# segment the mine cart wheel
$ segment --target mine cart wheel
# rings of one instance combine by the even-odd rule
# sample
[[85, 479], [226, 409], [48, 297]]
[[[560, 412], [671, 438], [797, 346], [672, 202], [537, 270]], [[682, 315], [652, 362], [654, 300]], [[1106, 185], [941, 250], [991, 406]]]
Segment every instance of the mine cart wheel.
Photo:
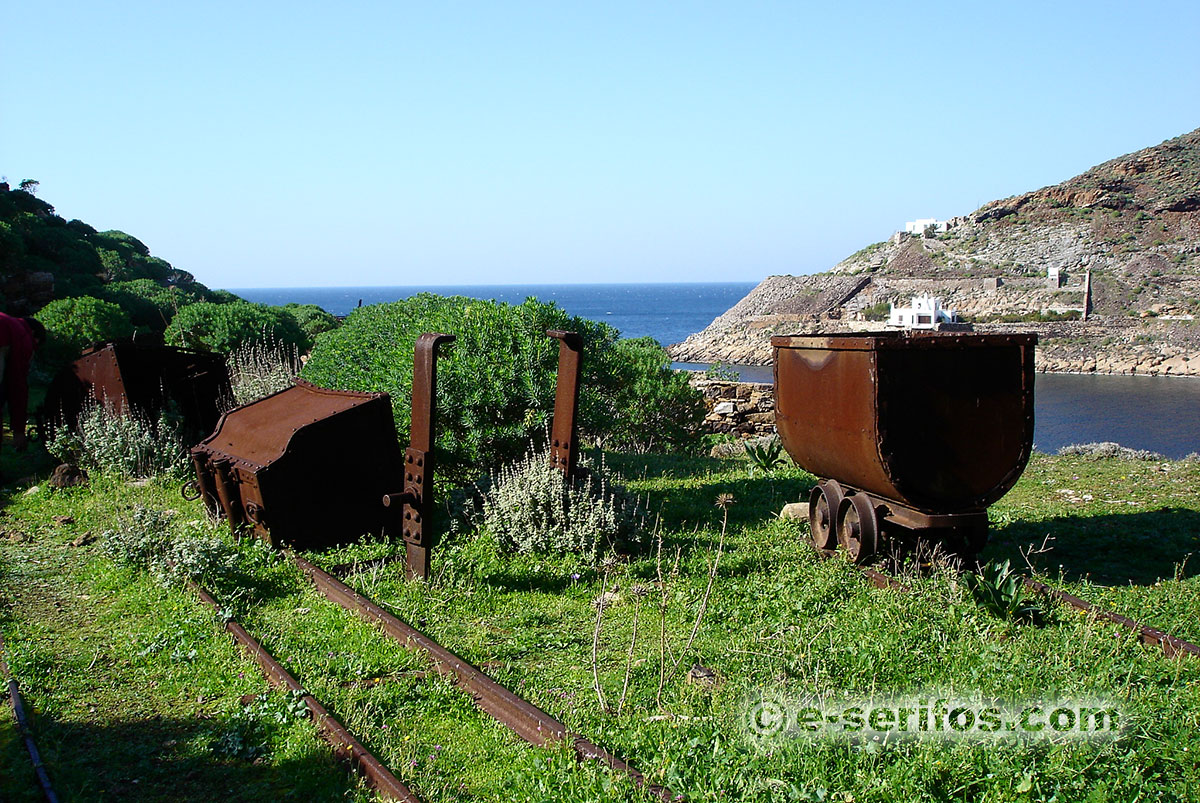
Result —
[[856, 564], [866, 563], [878, 550], [878, 522], [873, 503], [865, 494], [858, 493], [844, 498], [838, 507], [837, 526], [838, 541]]
[[817, 483], [810, 494], [809, 520], [812, 543], [816, 549], [823, 551], [834, 551], [837, 547], [836, 516], [844, 494], [839, 484], [833, 480], [828, 480]]

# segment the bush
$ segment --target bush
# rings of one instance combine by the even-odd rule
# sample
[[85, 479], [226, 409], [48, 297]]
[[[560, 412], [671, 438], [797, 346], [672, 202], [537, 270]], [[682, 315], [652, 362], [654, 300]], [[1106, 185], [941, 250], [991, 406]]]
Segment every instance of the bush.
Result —
[[860, 313], [865, 320], [874, 321], [884, 321], [889, 319], [891, 310], [891, 302], [887, 301], [883, 301], [876, 304], [869, 306], [863, 308]]
[[265, 338], [260, 340], [244, 343], [229, 353], [228, 364], [233, 397], [230, 401], [230, 408], [248, 404], [290, 387], [301, 369], [301, 363], [295, 347]]
[[302, 351], [307, 350], [311, 344], [293, 317], [281, 309], [244, 301], [235, 301], [226, 303], [202, 302], [182, 307], [164, 332], [167, 344], [223, 353], [228, 353], [245, 343], [265, 337], [297, 348]]
[[292, 317], [311, 343], [322, 333], [337, 328], [338, 322], [334, 316], [315, 304], [306, 304], [288, 303], [281, 308]]
[[584, 477], [569, 483], [562, 472], [551, 465], [549, 450], [530, 450], [523, 459], [503, 468], [493, 476], [481, 503], [481, 525], [495, 535], [504, 549], [525, 553], [575, 553], [595, 563], [603, 552], [617, 551], [625, 552], [639, 545], [643, 538], [644, 513], [611, 480], [604, 466], [584, 472]]
[[[693, 449], [701, 442], [700, 430], [706, 411], [701, 393], [691, 386], [687, 372], [672, 371], [670, 357], [652, 337], [617, 341], [607, 354], [599, 355], [601, 372], [595, 377], [597, 396], [597, 418], [585, 422], [584, 431], [597, 443], [612, 449], [640, 452], [653, 450]], [[585, 352], [584, 360], [596, 359]]]
[[320, 335], [301, 376], [321, 386], [352, 390], [389, 392], [399, 438], [408, 439], [414, 343], [422, 332], [454, 333], [458, 339], [438, 367], [438, 458], [445, 470], [438, 473], [460, 483], [471, 481], [521, 451], [547, 425], [553, 409], [558, 343], [544, 334], [547, 329], [576, 330], [584, 340], [583, 370], [579, 417], [582, 436], [615, 444], [685, 444], [694, 439], [703, 415], [703, 398], [687, 384], [687, 377], [670, 371], [665, 351], [652, 340], [618, 341], [617, 331], [603, 324], [570, 316], [553, 304], [530, 299], [519, 305], [421, 294], [399, 302], [357, 308], [338, 329]]
[[119, 305], [128, 315], [133, 325], [141, 331], [163, 332], [179, 310], [185, 306], [202, 301], [202, 293], [174, 286], [164, 286], [151, 279], [144, 278], [129, 281], [115, 282], [105, 286], [101, 292], [105, 299]]
[[60, 461], [74, 463], [88, 471], [134, 478], [141, 478], [161, 475], [181, 476], [187, 472], [186, 454], [176, 426], [163, 414], [153, 424], [134, 411], [121, 415], [108, 406], [92, 403], [85, 406], [74, 429], [63, 425], [56, 428], [46, 444], [47, 451]]
[[127, 314], [118, 305], [90, 296], [53, 300], [34, 316], [47, 329], [47, 342], [45, 346], [45, 361], [54, 369], [74, 360], [88, 346], [94, 343], [133, 336], [133, 326]]
[[146, 569], [162, 583], [167, 584], [189, 579], [214, 579], [230, 575], [237, 569], [236, 551], [229, 543], [206, 529], [201, 521], [193, 521], [176, 528], [172, 512], [134, 505], [130, 516], [124, 518], [117, 529], [104, 532], [100, 550], [114, 562], [128, 567]]

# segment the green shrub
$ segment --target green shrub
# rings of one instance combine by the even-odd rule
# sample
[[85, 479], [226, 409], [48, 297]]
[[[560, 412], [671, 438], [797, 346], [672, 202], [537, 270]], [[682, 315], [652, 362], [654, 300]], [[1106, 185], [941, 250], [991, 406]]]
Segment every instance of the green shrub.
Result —
[[165, 331], [164, 338], [168, 344], [222, 353], [228, 353], [244, 343], [266, 337], [296, 347], [302, 351], [310, 347], [310, 342], [293, 317], [281, 309], [243, 301], [224, 303], [202, 302], [189, 305], [180, 309]]
[[860, 313], [865, 320], [874, 321], [883, 321], [889, 318], [891, 310], [891, 302], [887, 301], [883, 301], [876, 304], [863, 308]]
[[114, 282], [104, 287], [101, 293], [104, 299], [117, 304], [127, 313], [133, 325], [141, 331], [163, 332], [179, 310], [183, 307], [203, 300], [203, 294], [194, 288], [188, 289], [175, 286], [164, 286], [151, 279], [142, 278], [128, 281]]
[[597, 418], [585, 419], [583, 430], [597, 443], [611, 449], [638, 452], [696, 449], [701, 442], [700, 430], [706, 411], [702, 395], [691, 386], [687, 372], [672, 371], [670, 357], [652, 337], [618, 340], [606, 354], [583, 356], [600, 362], [599, 370], [592, 380], [596, 383], [592, 412]]
[[327, 331], [337, 328], [338, 322], [334, 316], [315, 304], [304, 304], [290, 303], [283, 306], [283, 310], [293, 317], [310, 342], [315, 341], [317, 336]]
[[176, 525], [173, 512], [134, 505], [129, 515], [123, 517], [118, 527], [104, 533], [100, 545], [102, 553], [118, 564], [147, 570], [164, 585], [188, 579], [200, 580], [221, 578], [233, 573], [237, 566], [237, 552], [230, 544], [207, 529], [203, 522], [197, 521]]
[[710, 364], [710, 365], [703, 373], [704, 378], [711, 381], [736, 382], [740, 380], [740, 373], [734, 367], [721, 363]]
[[614, 483], [603, 465], [584, 472], [584, 477], [569, 483], [562, 472], [551, 465], [549, 450], [530, 450], [523, 459], [504, 467], [492, 476], [481, 505], [481, 525], [494, 535], [505, 549], [525, 553], [574, 553], [594, 562], [603, 554], [613, 551], [627, 552], [642, 542], [645, 515]]
[[118, 414], [110, 407], [93, 403], [85, 406], [74, 429], [63, 425], [56, 428], [46, 444], [47, 451], [61, 462], [75, 463], [87, 471], [136, 478], [164, 475], [181, 477], [187, 470], [186, 454], [176, 427], [164, 413], [153, 424], [137, 413]]
[[319, 385], [348, 390], [389, 392], [399, 438], [408, 439], [414, 343], [422, 332], [444, 332], [458, 337], [438, 367], [438, 449], [442, 475], [463, 484], [521, 452], [537, 433], [545, 428], [553, 410], [558, 343], [544, 334], [547, 329], [576, 330], [584, 340], [583, 371], [579, 414], [581, 435], [619, 448], [632, 445], [686, 445], [695, 440], [704, 412], [702, 397], [687, 384], [687, 376], [671, 371], [665, 351], [651, 339], [618, 342], [618, 332], [606, 325], [570, 316], [553, 304], [530, 299], [518, 306], [459, 297], [421, 294], [402, 301], [356, 309], [339, 328], [320, 335], [301, 376]]
[[53, 300], [34, 316], [47, 330], [47, 341], [44, 359], [50, 367], [56, 368], [77, 358], [82, 350], [91, 344], [131, 336], [134, 330], [128, 315], [117, 305], [91, 296]]

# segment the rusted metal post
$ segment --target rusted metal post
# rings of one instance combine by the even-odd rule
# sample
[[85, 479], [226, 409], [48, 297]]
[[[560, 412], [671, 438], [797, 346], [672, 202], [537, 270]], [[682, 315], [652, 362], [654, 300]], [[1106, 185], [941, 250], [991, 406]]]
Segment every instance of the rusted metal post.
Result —
[[578, 459], [577, 415], [582, 357], [582, 338], [578, 333], [559, 330], [549, 330], [545, 333], [550, 337], [558, 339], [560, 344], [559, 351], [555, 404], [551, 436], [551, 462], [569, 478], [576, 476]]
[[386, 494], [382, 499], [385, 506], [399, 506], [401, 513], [401, 535], [406, 544], [407, 578], [428, 578], [430, 571], [430, 553], [434, 540], [433, 528], [425, 526], [432, 512], [434, 468], [432, 462], [436, 417], [436, 362], [440, 345], [455, 341], [455, 335], [426, 332], [419, 337], [415, 346], [411, 406], [410, 444], [405, 453], [405, 480], [403, 494]]

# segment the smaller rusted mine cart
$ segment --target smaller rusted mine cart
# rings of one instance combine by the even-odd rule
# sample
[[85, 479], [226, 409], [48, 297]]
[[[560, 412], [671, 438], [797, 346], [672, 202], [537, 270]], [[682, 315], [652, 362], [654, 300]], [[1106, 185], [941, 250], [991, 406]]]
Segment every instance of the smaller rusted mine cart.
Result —
[[221, 415], [221, 403], [232, 396], [225, 359], [220, 355], [167, 346], [146, 344], [131, 340], [120, 340], [94, 346], [60, 371], [48, 388], [42, 410], [43, 437], [59, 425], [75, 426], [81, 413], [88, 404], [106, 405], [116, 413], [122, 415], [132, 410], [151, 418], [165, 408], [175, 408], [190, 436], [210, 432]]
[[783, 445], [798, 465], [821, 478], [810, 497], [810, 523], [814, 546], [827, 553], [841, 545], [857, 563], [867, 562], [888, 543], [918, 536], [965, 556], [975, 555], [988, 537], [986, 508], [1010, 490], [1023, 471], [1031, 452], [1034, 424], [1034, 334], [990, 335], [969, 333], [877, 332], [773, 337], [776, 424]]

